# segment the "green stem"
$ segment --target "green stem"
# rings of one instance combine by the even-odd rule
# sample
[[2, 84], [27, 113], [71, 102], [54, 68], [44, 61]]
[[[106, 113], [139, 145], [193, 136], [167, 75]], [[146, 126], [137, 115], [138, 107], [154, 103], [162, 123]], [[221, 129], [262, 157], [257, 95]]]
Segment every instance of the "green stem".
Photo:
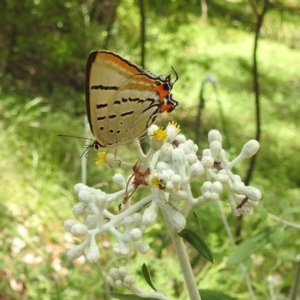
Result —
[[168, 218], [168, 216], [164, 211], [162, 208], [162, 213], [166, 223], [168, 227], [168, 231], [171, 237], [173, 244], [174, 248], [176, 252], [185, 282], [190, 299], [195, 300], [201, 300], [201, 296], [200, 296], [193, 272], [191, 266], [189, 259], [187, 255], [186, 248], [184, 244], [183, 239], [177, 235], [177, 231], [174, 230]]

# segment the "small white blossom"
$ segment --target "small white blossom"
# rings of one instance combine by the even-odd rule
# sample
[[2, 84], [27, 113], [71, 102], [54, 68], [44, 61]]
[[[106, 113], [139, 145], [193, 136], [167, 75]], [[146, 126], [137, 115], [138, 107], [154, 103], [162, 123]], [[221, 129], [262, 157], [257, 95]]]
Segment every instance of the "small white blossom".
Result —
[[210, 143], [210, 146], [211, 156], [216, 159], [219, 155], [222, 149], [222, 144], [218, 141], [214, 141]]
[[190, 178], [190, 180], [194, 180], [193, 179], [201, 177], [204, 173], [204, 169], [202, 163], [200, 161], [196, 161], [190, 168], [188, 173]]
[[246, 186], [245, 189], [245, 195], [250, 199], [254, 201], [258, 201], [260, 200], [262, 196], [260, 191], [256, 188], [251, 186]]
[[182, 134], [178, 134], [176, 138], [176, 139], [179, 144], [184, 143], [186, 141], [186, 137]]
[[259, 143], [255, 140], [250, 140], [250, 141], [246, 143], [242, 149], [241, 153], [244, 159], [245, 158], [249, 158], [256, 154], [259, 148]]
[[139, 228], [135, 228], [133, 229], [129, 232], [129, 234], [130, 238], [134, 241], [137, 241], [141, 239], [142, 235], [142, 233], [140, 229]]
[[71, 232], [71, 228], [76, 224], [76, 221], [69, 219], [65, 221], [64, 224], [65, 229], [69, 231], [70, 232]]
[[222, 137], [219, 131], [217, 130], [210, 130], [208, 134], [208, 140], [210, 144], [215, 141], [217, 141], [222, 144]]
[[115, 174], [113, 177], [113, 182], [119, 186], [119, 187], [124, 188], [126, 187], [126, 183], [124, 178], [123, 175], [119, 174]]
[[146, 208], [143, 214], [143, 218], [142, 219], [143, 223], [146, 227], [150, 227], [151, 226], [155, 223], [157, 218], [156, 203], [154, 202], [152, 202], [150, 206]]
[[125, 286], [129, 286], [135, 283], [135, 279], [133, 275], [126, 275], [124, 278], [123, 282]]
[[203, 164], [204, 169], [208, 169], [212, 168], [212, 167], [214, 164], [214, 159], [210, 156], [203, 156], [201, 160], [202, 166]]
[[137, 250], [138, 251], [143, 254], [145, 254], [149, 252], [150, 251], [150, 247], [149, 244], [145, 243], [139, 243], [135, 245], [135, 246]]
[[180, 164], [182, 165], [184, 161], [185, 157], [185, 155], [184, 151], [178, 148], [177, 148], [172, 151], [172, 159], [175, 164]]
[[90, 246], [86, 254], [86, 257], [88, 261], [94, 263], [98, 261], [100, 256], [99, 248], [98, 248], [96, 244], [92, 244], [94, 245]]
[[79, 237], [83, 237], [87, 235], [88, 234], [88, 230], [86, 226], [82, 224], [76, 223], [78, 224], [74, 224], [71, 229], [71, 232], [74, 236]]
[[81, 244], [76, 246], [75, 246], [70, 249], [67, 251], [67, 255], [68, 259], [73, 260], [74, 260], [78, 258], [82, 255], [84, 250], [86, 246], [85, 244]]
[[84, 203], [80, 202], [74, 205], [72, 210], [74, 215], [76, 216], [80, 216], [86, 214], [87, 210], [87, 205]]
[[108, 275], [114, 280], [120, 279], [119, 278], [119, 272], [117, 268], [112, 268], [108, 271]]
[[128, 272], [126, 267], [122, 266], [123, 267], [120, 267], [118, 271], [120, 276], [120, 277], [124, 277], [129, 274], [128, 273]]

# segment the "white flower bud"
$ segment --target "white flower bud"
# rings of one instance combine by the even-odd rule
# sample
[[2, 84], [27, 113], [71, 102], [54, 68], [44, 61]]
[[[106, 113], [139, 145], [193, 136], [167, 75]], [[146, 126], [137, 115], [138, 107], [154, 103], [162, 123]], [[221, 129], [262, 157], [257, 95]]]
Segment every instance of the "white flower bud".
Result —
[[125, 287], [132, 286], [130, 285], [135, 284], [135, 279], [133, 275], [126, 275], [123, 280], [123, 283]]
[[246, 186], [245, 189], [245, 195], [250, 199], [253, 201], [258, 201], [260, 200], [262, 196], [260, 190], [254, 187], [250, 186]]
[[156, 203], [152, 202], [150, 206], [146, 208], [143, 214], [143, 216], [142, 221], [145, 226], [148, 227], [152, 226], [156, 221], [157, 218]]
[[204, 149], [202, 152], [202, 156], [211, 156], [211, 152], [210, 149]]
[[132, 215], [132, 220], [134, 225], [137, 226], [141, 223], [142, 219], [142, 215], [139, 213], [134, 213], [136, 214]]
[[201, 189], [202, 194], [206, 193], [205, 192], [210, 190], [212, 185], [213, 184], [209, 181], [207, 181], [203, 183]]
[[212, 168], [212, 167], [214, 164], [214, 159], [210, 156], [203, 156], [201, 160], [202, 166], [203, 164], [204, 169], [208, 169]]
[[185, 154], [186, 154], [190, 153], [190, 149], [189, 149], [188, 145], [185, 144], [187, 143], [182, 143], [184, 144], [179, 144], [178, 149], [182, 150]]
[[113, 251], [116, 255], [120, 255], [121, 249], [119, 243], [117, 243], [113, 245]]
[[215, 201], [219, 199], [219, 194], [215, 192], [211, 192], [210, 195], [209, 200], [211, 201]]
[[71, 229], [76, 223], [77, 222], [71, 219], [69, 219], [65, 221], [64, 224], [64, 228], [70, 232], [71, 232]]
[[259, 204], [258, 203], [257, 201], [253, 201], [248, 199], [247, 204], [247, 205], [251, 207], [255, 207]]
[[179, 189], [181, 185], [182, 179], [180, 175], [176, 174], [174, 174], [171, 178], [172, 185], [173, 185], [176, 190], [180, 190]]
[[84, 223], [85, 226], [90, 230], [90, 229], [94, 229], [95, 228], [97, 224], [96, 217], [95, 215], [88, 215], [85, 220]]
[[89, 247], [87, 253], [86, 252], [86, 257], [89, 262], [93, 263], [97, 262], [100, 256], [100, 253], [98, 247], [95, 245], [93, 245]]
[[219, 131], [217, 130], [210, 130], [210, 132], [208, 134], [208, 139], [209, 143], [212, 143], [213, 141], [217, 141], [221, 143], [222, 145], [222, 137]]
[[135, 246], [137, 250], [138, 251], [143, 254], [145, 254], [149, 252], [150, 251], [150, 247], [149, 244], [145, 243], [139, 243], [135, 245]]
[[172, 227], [177, 230], [182, 230], [186, 225], [186, 220], [182, 214], [178, 211], [174, 210], [171, 210], [171, 209], [167, 211], [167, 213], [172, 224]]
[[121, 248], [120, 254], [118, 255], [123, 256], [128, 256], [130, 254], [131, 250], [131, 248], [129, 246], [125, 245]]
[[110, 270], [109, 268], [108, 275], [109, 277], [115, 280], [119, 279], [119, 270], [116, 268], [111, 268]]
[[165, 170], [170, 169], [170, 165], [162, 161], [161, 161], [159, 162], [158, 162], [156, 166], [156, 170], [159, 172]]
[[198, 161], [198, 159], [197, 155], [193, 154], [195, 153], [191, 153], [187, 155], [186, 156], [186, 161], [187, 161], [189, 165], [191, 165], [197, 161]]
[[219, 155], [222, 149], [222, 145], [221, 143], [217, 141], [214, 141], [210, 143], [210, 148], [212, 157], [216, 159]]
[[242, 180], [240, 176], [238, 175], [234, 175], [233, 178], [234, 178], [234, 182], [242, 182]]
[[122, 225], [126, 226], [124, 227], [128, 227], [132, 226], [133, 222], [131, 216], [126, 217], [122, 222]]
[[200, 177], [204, 174], [204, 170], [203, 166], [201, 162], [197, 160], [190, 168], [188, 172], [190, 179], [192, 180], [196, 178]]
[[224, 184], [228, 182], [229, 178], [226, 172], [224, 171], [226, 170], [220, 170], [218, 174], [215, 175], [215, 180], [220, 182]]
[[168, 143], [164, 143], [160, 150], [159, 156], [159, 160], [162, 161], [166, 162], [170, 161], [173, 149], [173, 146], [172, 145]]
[[84, 203], [89, 204], [92, 200], [93, 196], [92, 198], [92, 194], [89, 191], [85, 190], [81, 190], [78, 195], [79, 200]]
[[244, 194], [245, 190], [245, 186], [243, 182], [241, 182], [235, 181], [232, 186], [232, 191], [237, 194]]
[[176, 137], [176, 141], [177, 140], [179, 144], [184, 143], [186, 141], [186, 137], [182, 134], [178, 134]]
[[120, 266], [122, 267], [119, 267], [118, 271], [121, 278], [124, 278], [127, 274], [128, 276], [128, 272], [126, 267], [124, 266]]
[[108, 204], [108, 198], [107, 194], [103, 192], [98, 190], [95, 194], [95, 202], [99, 209], [103, 211], [107, 206]]
[[244, 205], [243, 207], [239, 209], [241, 211], [242, 215], [247, 216], [252, 215], [253, 211], [253, 208], [247, 205]]
[[188, 152], [186, 153], [192, 153], [194, 150], [194, 146], [195, 146], [194, 142], [190, 139], [186, 141], [185, 144], [188, 149]]
[[79, 216], [85, 214], [86, 212], [87, 205], [84, 203], [80, 202], [74, 205], [72, 210], [74, 215]]
[[199, 148], [198, 145], [194, 144], [193, 147], [193, 152], [196, 153], [197, 153]]
[[67, 255], [68, 259], [73, 260], [74, 260], [80, 257], [83, 253], [84, 249], [86, 245], [84, 244], [79, 244], [81, 245], [77, 245], [73, 247], [67, 251]]
[[113, 177], [113, 182], [123, 189], [126, 187], [125, 179], [124, 179], [123, 175], [119, 174], [115, 174]]
[[119, 279], [114, 281], [114, 286], [118, 288], [122, 288], [123, 286], [123, 284], [122, 280]]
[[80, 223], [73, 225], [71, 229], [71, 232], [74, 236], [79, 237], [84, 237], [88, 234], [88, 230], [86, 226], [82, 224], [78, 224]]
[[203, 197], [206, 201], [210, 199], [211, 197], [211, 192], [209, 191], [207, 191], [202, 194]]
[[172, 176], [176, 173], [171, 169], [166, 170], [164, 171], [167, 175], [168, 176], [168, 180], [171, 180]]
[[219, 194], [221, 194], [221, 193], [223, 189], [223, 187], [221, 183], [222, 182], [216, 181], [213, 183], [212, 182], [211, 190], [210, 188], [211, 192]]
[[179, 164], [178, 163], [182, 165], [184, 164], [185, 155], [184, 151], [178, 148], [175, 148], [172, 152], [172, 159], [175, 164]]
[[80, 191], [84, 189], [88, 189], [88, 187], [82, 183], [79, 183], [74, 186], [74, 190], [76, 194], [79, 194]]
[[242, 149], [241, 154], [243, 157], [244, 158], [249, 158], [255, 155], [257, 152], [259, 148], [259, 143], [255, 140], [251, 140], [247, 142]]
[[170, 193], [174, 191], [174, 187], [171, 181], [167, 181], [166, 185], [165, 183], [165, 187], [164, 191], [168, 193]]
[[140, 229], [138, 228], [133, 228], [129, 233], [129, 235], [132, 241], [137, 241], [141, 239], [142, 235], [142, 233]]
[[115, 281], [112, 279], [109, 280], [109, 285], [113, 287], [115, 287]]
[[157, 177], [160, 183], [165, 184], [169, 179], [170, 181], [170, 179], [167, 172], [165, 171], [161, 171], [163, 172], [159, 172], [157, 175]]

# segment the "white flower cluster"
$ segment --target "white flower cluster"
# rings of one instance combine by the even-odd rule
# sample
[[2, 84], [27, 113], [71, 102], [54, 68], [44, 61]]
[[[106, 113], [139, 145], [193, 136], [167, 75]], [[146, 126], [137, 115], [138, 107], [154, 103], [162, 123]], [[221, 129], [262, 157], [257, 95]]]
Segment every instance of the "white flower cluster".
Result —
[[[148, 153], [144, 154], [138, 141], [135, 141], [127, 147], [138, 156], [139, 164], [132, 165], [134, 172], [126, 181], [120, 173], [114, 176], [113, 180], [122, 190], [112, 194], [80, 184], [75, 185], [75, 191], [78, 195], [79, 203], [74, 206], [73, 213], [77, 216], [85, 216], [84, 224], [69, 219], [65, 223], [65, 228], [76, 237], [85, 238], [82, 243], [70, 249], [67, 254], [70, 259], [75, 259], [82, 255], [87, 246], [86, 259], [92, 262], [98, 261], [100, 255], [95, 238], [105, 232], [109, 232], [116, 237], [117, 243], [112, 247], [115, 254], [123, 256], [130, 255], [133, 248], [142, 253], [147, 253], [150, 248], [148, 244], [140, 241], [146, 228], [153, 225], [157, 220], [157, 208], [161, 209], [164, 217], [172, 229], [177, 232], [185, 228], [187, 215], [192, 208], [208, 202], [219, 200], [224, 186], [228, 186], [230, 193], [229, 203], [235, 216], [250, 215], [261, 197], [260, 191], [253, 187], [244, 185], [239, 176], [232, 173], [232, 168], [239, 162], [256, 154], [259, 147], [258, 141], [252, 140], [245, 144], [240, 154], [233, 161], [228, 161], [225, 156], [225, 152], [222, 148], [222, 138], [218, 130], [211, 130], [208, 136], [209, 142], [209, 148], [203, 150], [202, 156], [197, 156], [198, 146], [181, 134], [176, 124], [170, 123], [164, 132], [153, 124], [147, 132], [150, 139], [150, 149]], [[147, 186], [150, 194], [139, 200], [135, 199], [132, 204], [130, 199], [134, 196], [134, 192], [140, 185]], [[122, 167], [130, 165], [124, 162], [118, 157], [111, 155], [106, 155], [106, 165]], [[194, 197], [192, 193], [190, 183], [197, 179], [202, 179], [202, 185], [198, 196]], [[112, 202], [116, 208], [119, 203], [120, 213], [112, 214], [108, 209]], [[142, 207], [146, 207], [142, 213], [138, 213]]]

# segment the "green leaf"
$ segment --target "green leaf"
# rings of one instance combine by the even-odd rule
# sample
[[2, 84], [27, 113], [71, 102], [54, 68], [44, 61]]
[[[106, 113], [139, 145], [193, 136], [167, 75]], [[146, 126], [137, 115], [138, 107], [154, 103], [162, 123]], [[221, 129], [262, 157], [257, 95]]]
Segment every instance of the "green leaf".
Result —
[[111, 296], [114, 298], [124, 300], [122, 299], [129, 300], [127, 299], [132, 300], [146, 300], [144, 299], [153, 300], [158, 300], [154, 298], [143, 298], [133, 294], [123, 294], [115, 293], [111, 293]]
[[199, 292], [201, 296], [201, 300], [233, 300], [237, 300], [237, 298], [234, 298], [223, 293], [212, 290], [200, 290]]
[[256, 235], [251, 237], [245, 241], [238, 245], [228, 257], [226, 265], [234, 265], [239, 263], [247, 259], [253, 253], [261, 249], [267, 244], [273, 240], [272, 235], [274, 238], [274, 234], [277, 230], [277, 228], [272, 227], [266, 227], [268, 228], [264, 228], [261, 232]]
[[213, 256], [211, 251], [204, 239], [199, 233], [193, 230], [186, 228], [177, 234], [191, 244], [199, 253], [202, 256], [209, 261], [213, 263]]
[[144, 278], [150, 287], [155, 291], [157, 291], [157, 290], [152, 283], [151, 276], [149, 271], [145, 263], [142, 266], [142, 273]]

